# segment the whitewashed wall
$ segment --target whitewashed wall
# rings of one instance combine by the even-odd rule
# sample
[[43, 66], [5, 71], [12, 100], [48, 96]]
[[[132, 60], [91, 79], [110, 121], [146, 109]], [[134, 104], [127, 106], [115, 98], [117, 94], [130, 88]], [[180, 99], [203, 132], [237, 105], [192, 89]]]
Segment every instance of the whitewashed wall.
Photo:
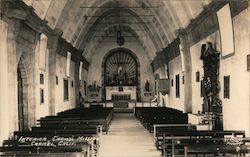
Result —
[[[170, 107], [173, 108], [183, 111], [184, 111], [184, 89], [183, 78], [182, 68], [181, 57], [179, 56], [169, 62], [169, 71], [170, 85], [169, 102]], [[177, 75], [179, 74], [180, 79], [179, 84], [180, 82], [180, 87], [179, 91], [180, 93], [180, 97], [176, 97], [176, 75]], [[171, 85], [172, 81], [173, 79], [173, 86]]]
[[[75, 92], [75, 88], [76, 84], [75, 79], [75, 64], [71, 59], [70, 68], [70, 75], [68, 78], [66, 75], [66, 62], [67, 58], [63, 56], [57, 54], [56, 59], [56, 74], [58, 78], [58, 84], [56, 87], [56, 97], [55, 95], [56, 101], [56, 105], [55, 109], [56, 113], [69, 109], [74, 108], [76, 104], [76, 103], [75, 96], [76, 98]], [[64, 98], [64, 79], [68, 79], [69, 98], [69, 99], [65, 101]], [[73, 81], [74, 87], [71, 86], [72, 81]]]
[[[246, 56], [250, 53], [250, 45], [249, 37], [250, 29], [249, 6], [248, 8], [235, 17], [233, 19], [233, 28], [235, 48], [235, 53], [233, 56], [221, 60], [220, 79], [222, 90], [220, 96], [222, 99], [223, 107], [224, 129], [232, 129], [247, 130], [247, 136], [249, 136], [250, 122], [250, 101], [249, 103], [250, 97], [250, 74], [247, 70], [247, 60]], [[230, 75], [230, 99], [223, 99], [223, 76], [228, 76], [226, 75]]]

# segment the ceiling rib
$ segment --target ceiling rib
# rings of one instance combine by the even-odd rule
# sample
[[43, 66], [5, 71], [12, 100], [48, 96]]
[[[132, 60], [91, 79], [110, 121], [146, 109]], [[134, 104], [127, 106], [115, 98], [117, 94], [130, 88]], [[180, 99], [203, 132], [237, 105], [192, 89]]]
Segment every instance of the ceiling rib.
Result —
[[[131, 31], [145, 31], [147, 30], [139, 29], [127, 30], [121, 29], [120, 31], [130, 32]], [[90, 29], [90, 30], [98, 32], [101, 31], [101, 32], [108, 31], [104, 29], [100, 30], [102, 29], [98, 30], [100, 29]]]
[[121, 22], [119, 23], [120, 22], [117, 22], [113, 23], [115, 22], [105, 23], [94, 23], [90, 22], [86, 24], [98, 24], [99, 25], [104, 24], [102, 25], [108, 24], [112, 25], [112, 24], [121, 24], [121, 23], [122, 22], [122, 24], [146, 24], [153, 23], [151, 22], [144, 22], [140, 21], [136, 22], [127, 22], [129, 23], [122, 21]]
[[[137, 16], [146, 17], [152, 17], [155, 15], [149, 14], [141, 14], [143, 15], [139, 15]], [[90, 16], [92, 15], [86, 15], [86, 17], [102, 17], [102, 15], [96, 15]], [[134, 15], [119, 15], [119, 17], [134, 17]], [[110, 16], [105, 16], [105, 18], [108, 18], [117, 17], [117, 15], [108, 15]]]
[[[135, 36], [123, 35], [123, 37], [134, 37], [132, 38], [137, 37], [145, 37], [147, 35], [137, 35]], [[106, 35], [100, 36], [97, 35], [93, 37], [111, 37], [109, 38], [113, 37], [117, 37], [113, 35], [111, 36], [108, 35], [104, 36]]]
[[44, 19], [45, 19], [46, 16], [51, 5], [52, 1], [53, 0], [50, 0], [49, 4], [45, 10], [44, 13], [41, 18]]
[[144, 6], [146, 7], [141, 6], [137, 6], [131, 7], [133, 6], [129, 7], [118, 7], [120, 6], [114, 7], [105, 7], [91, 6], [82, 6], [79, 8], [87, 9], [92, 8], [93, 9], [97, 8], [104, 9], [132, 9], [130, 8], [135, 9], [146, 9], [159, 8], [159, 6]]
[[[118, 42], [114, 40], [99, 40], [101, 41], [96, 41], [99, 42]], [[135, 42], [142, 42], [138, 40], [133, 41], [129, 41], [127, 40], [124, 42], [130, 42], [128, 43]]]

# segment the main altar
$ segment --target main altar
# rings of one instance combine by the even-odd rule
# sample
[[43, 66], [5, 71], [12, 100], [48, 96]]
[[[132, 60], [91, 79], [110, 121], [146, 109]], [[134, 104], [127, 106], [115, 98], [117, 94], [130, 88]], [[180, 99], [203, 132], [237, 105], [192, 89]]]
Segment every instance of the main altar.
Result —
[[126, 69], [125, 70], [123, 65], [122, 67], [121, 65], [116, 68], [118, 69], [111, 74], [113, 75], [110, 75], [107, 77], [105, 89], [106, 96], [106, 100], [109, 101], [109, 100], [116, 101], [123, 101], [123, 100], [127, 101], [132, 100], [136, 100], [136, 90], [137, 88], [136, 83], [135, 76], [128, 75], [128, 73]]
[[104, 66], [104, 87], [103, 91], [104, 97], [104, 101], [120, 102], [124, 102], [135, 101], [138, 99], [139, 90], [138, 71], [138, 64], [135, 58], [137, 58], [130, 53], [130, 52], [120, 48], [109, 54], [106, 59]]
[[132, 100], [136, 100], [136, 86], [106, 86], [106, 100], [119, 101], [127, 100], [126, 101]]

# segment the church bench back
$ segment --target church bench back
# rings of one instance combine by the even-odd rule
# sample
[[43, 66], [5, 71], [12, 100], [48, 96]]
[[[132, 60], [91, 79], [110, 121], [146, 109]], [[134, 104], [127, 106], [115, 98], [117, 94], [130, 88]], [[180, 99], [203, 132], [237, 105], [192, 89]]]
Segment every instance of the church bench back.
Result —
[[[162, 153], [163, 151], [163, 156], [165, 156], [169, 155], [174, 156], [175, 152], [177, 154], [181, 152], [183, 152], [184, 156], [187, 157], [189, 153], [190, 154], [196, 154], [196, 156], [199, 154], [217, 154], [215, 155], [224, 154], [222, 155], [229, 154], [234, 154], [241, 155], [239, 154], [249, 153], [250, 147], [250, 145], [245, 144], [245, 143], [250, 142], [250, 138], [242, 137], [236, 137], [231, 140], [233, 138], [202, 138], [198, 139], [186, 137], [169, 137], [166, 139], [171, 141], [168, 143], [164, 143]], [[179, 150], [183, 150], [181, 151], [176, 151], [176, 149]]]

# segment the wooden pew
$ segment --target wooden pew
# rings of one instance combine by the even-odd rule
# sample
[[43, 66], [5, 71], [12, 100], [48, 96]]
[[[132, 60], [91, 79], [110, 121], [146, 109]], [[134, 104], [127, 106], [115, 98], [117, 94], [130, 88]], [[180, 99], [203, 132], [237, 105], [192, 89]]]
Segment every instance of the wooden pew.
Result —
[[35, 146], [27, 144], [20, 144], [20, 143], [16, 145], [12, 145], [4, 146], [0, 147], [0, 151], [5, 153], [0, 154], [2, 155], [0, 156], [34, 156], [42, 154], [48, 156], [50, 156], [52, 153], [54, 157], [54, 153], [60, 153], [62, 156], [62, 153], [70, 154], [68, 155], [76, 157], [80, 155], [86, 157], [90, 157], [95, 155], [93, 154], [91, 154], [90, 147], [91, 149], [91, 145], [87, 143], [77, 145], [69, 146]]
[[[226, 156], [224, 155], [233, 154], [239, 156], [249, 153], [250, 147], [250, 145], [245, 144], [246, 142], [250, 142], [250, 138], [242, 137], [235, 137], [239, 143], [232, 143], [230, 144], [226, 142], [232, 140], [229, 138], [222, 138], [200, 139], [188, 138], [172, 137], [171, 140], [172, 141], [171, 156], [174, 156], [180, 153], [180, 152], [184, 154], [185, 157], [186, 157], [191, 154], [200, 155], [210, 154], [218, 156], [221, 155]], [[180, 150], [178, 146], [184, 146], [184, 149], [176, 152], [176, 147]]]
[[136, 118], [141, 121], [142, 125], [146, 128], [151, 132], [153, 132], [153, 125], [156, 124], [187, 124], [187, 114], [185, 114], [181, 111], [175, 109], [164, 107], [136, 107], [134, 113]]
[[[171, 154], [172, 156], [176, 153], [181, 154], [185, 153], [184, 149], [187, 149], [186, 153], [192, 153], [192, 150], [195, 150], [193, 146], [194, 145], [195, 145], [203, 144], [205, 149], [205, 147], [210, 147], [210, 145], [223, 145], [221, 146], [221, 150], [228, 149], [231, 147], [224, 143], [226, 142], [221, 142], [222, 140], [226, 141], [228, 139], [234, 138], [238, 138], [243, 140], [243, 146], [245, 142], [249, 142], [249, 139], [245, 137], [245, 132], [243, 131], [228, 130], [226, 131], [176, 131], [168, 132], [163, 134], [163, 141], [162, 152], [163, 156], [165, 156]], [[201, 149], [200, 153], [197, 149], [197, 154], [211, 154], [215, 153], [213, 151], [208, 149], [208, 153]], [[229, 151], [225, 152], [226, 151], [222, 152], [220, 153], [229, 153]], [[233, 149], [234, 147], [230, 148]], [[217, 139], [221, 140], [219, 141]]]
[[[87, 154], [88, 157], [96, 155], [95, 154], [95, 153], [99, 147], [99, 139], [98, 135], [94, 132], [95, 133], [87, 133], [87, 134], [81, 130], [74, 131], [64, 130], [59, 131], [58, 129], [55, 133], [55, 131], [47, 131], [41, 130], [43, 131], [31, 131], [15, 132], [14, 135], [14, 139], [10, 140], [5, 140], [0, 150], [1, 152], [10, 153], [20, 154], [27, 153], [49, 153], [72, 152], [80, 152], [84, 154]], [[55, 150], [52, 149], [54, 148]]]
[[102, 125], [102, 127], [103, 131], [107, 133], [108, 131], [109, 126], [113, 117], [113, 109], [111, 108], [100, 108], [88, 109], [82, 108], [78, 110], [74, 109], [60, 113], [59, 112], [57, 116], [49, 116], [42, 118], [39, 120], [38, 121], [38, 125], [40, 125], [42, 127], [52, 127], [56, 124], [62, 125], [68, 127], [72, 126], [73, 125], [82, 125], [91, 127], [93, 125]]
[[163, 141], [163, 134], [167, 132], [170, 132], [174, 130], [175, 131], [180, 131], [185, 132], [191, 130], [196, 130], [195, 125], [189, 124], [154, 124], [153, 126], [154, 130], [153, 133], [156, 147], [159, 151], [161, 149]]
[[[50, 153], [56, 154], [65, 153], [70, 153], [70, 157], [74, 152], [76, 156], [77, 155], [81, 154], [87, 157], [94, 156], [98, 149], [101, 142], [103, 126], [107, 131], [113, 117], [113, 112], [112, 108], [104, 108], [106, 109], [98, 108], [84, 110], [82, 109], [74, 109], [60, 113], [56, 116], [48, 116], [40, 119], [38, 122], [41, 125], [38, 127], [33, 127], [31, 131], [18, 131], [14, 132], [14, 138], [10, 140], [5, 140], [3, 145], [4, 146], [0, 148], [0, 152], [4, 152], [3, 155], [9, 155], [13, 154], [14, 156], [26, 154], [31, 154], [28, 156]], [[36, 140], [40, 138], [45, 138], [45, 141], [25, 141], [24, 138]], [[66, 140], [72, 138], [74, 139], [69, 141]], [[59, 140], [54, 139], [56, 136]]]

